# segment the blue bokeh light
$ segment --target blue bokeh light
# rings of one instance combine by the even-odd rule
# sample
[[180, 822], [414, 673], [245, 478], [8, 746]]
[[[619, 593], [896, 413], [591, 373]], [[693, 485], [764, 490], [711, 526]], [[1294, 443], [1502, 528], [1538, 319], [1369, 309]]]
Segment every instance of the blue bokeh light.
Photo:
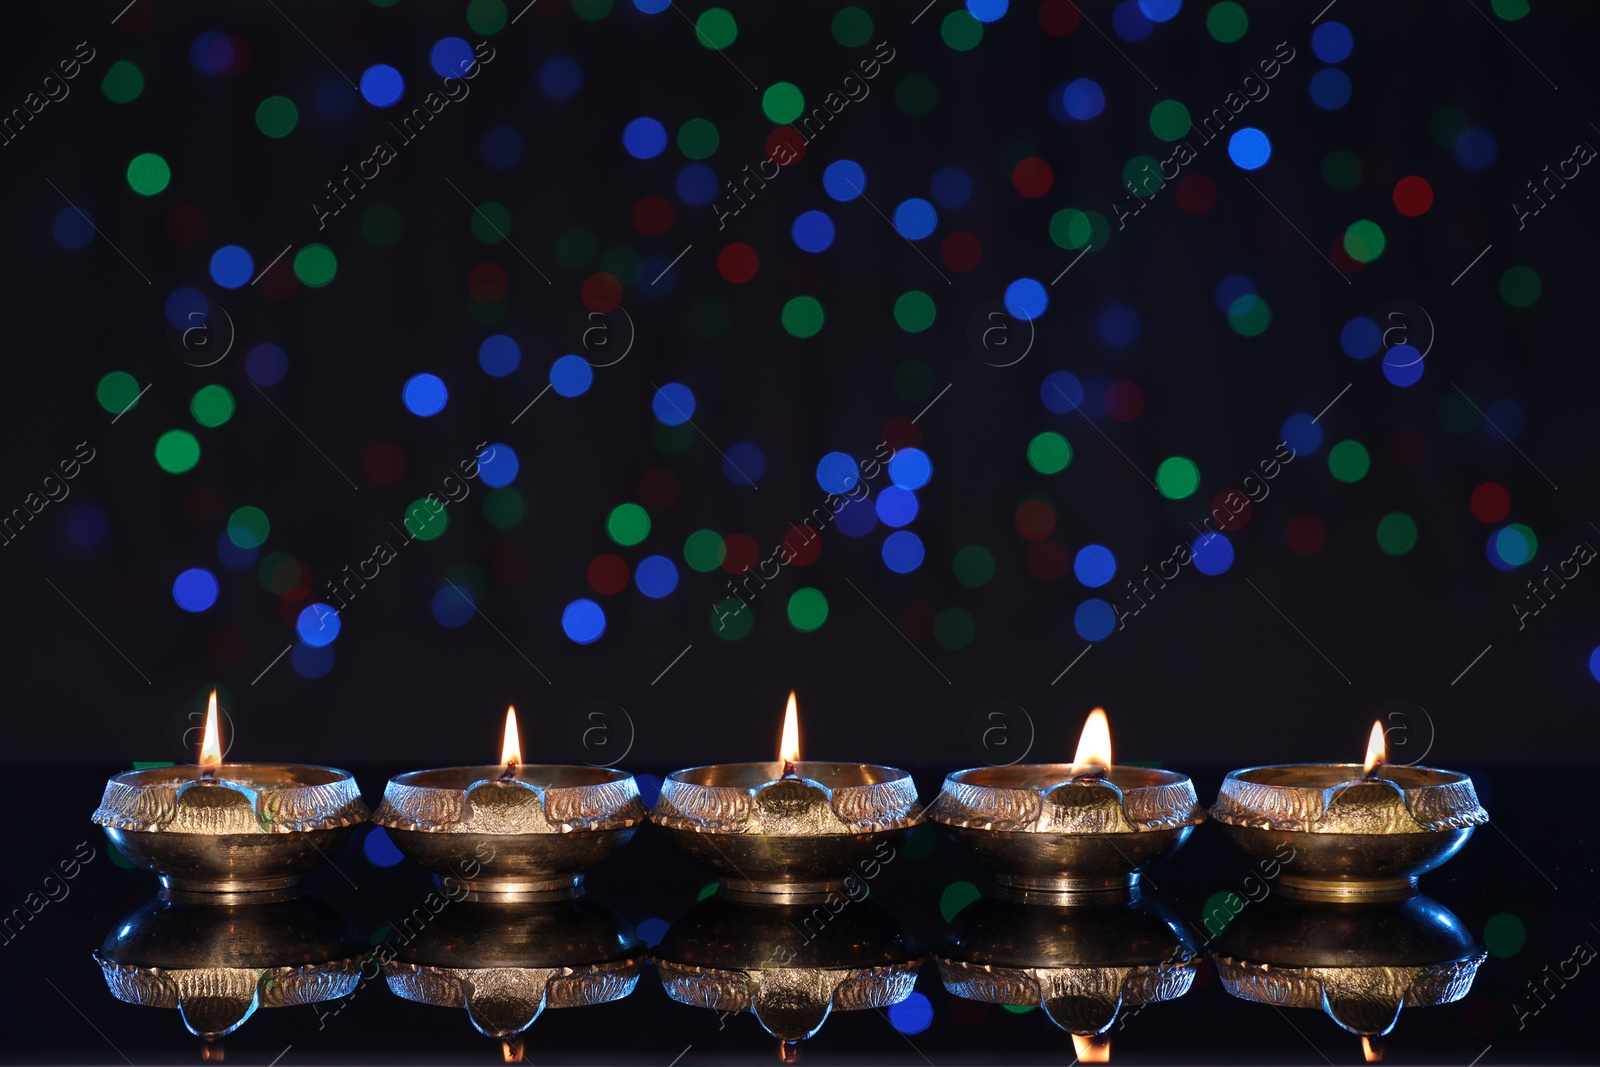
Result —
[[1298, 413], [1287, 418], [1282, 425], [1280, 431], [1281, 440], [1287, 443], [1294, 451], [1297, 456], [1312, 454], [1319, 448], [1323, 438], [1323, 430], [1310, 414]]
[[926, 237], [933, 233], [937, 226], [938, 219], [936, 209], [929, 201], [919, 198], [910, 198], [900, 203], [895, 209], [892, 222], [900, 234], [910, 240], [918, 240]]
[[1312, 33], [1311, 46], [1316, 57], [1325, 63], [1340, 63], [1352, 54], [1354, 42], [1352, 32], [1342, 22], [1330, 21], [1320, 24]]
[[1082, 602], [1075, 611], [1073, 621], [1075, 630], [1082, 639], [1092, 642], [1097, 642], [1109, 636], [1116, 627], [1116, 614], [1111, 605], [1105, 601], [1097, 598], [1092, 598]]
[[1209, 576], [1217, 576], [1228, 570], [1234, 562], [1235, 553], [1231, 542], [1225, 535], [1218, 533], [1207, 533], [1196, 539], [1191, 546], [1191, 556], [1193, 564], [1198, 571]]
[[888, 470], [891, 482], [895, 485], [908, 490], [916, 490], [926, 485], [931, 478], [932, 468], [931, 460], [923, 450], [916, 448], [905, 448], [897, 450], [889, 461]]
[[809, 210], [797, 216], [791, 227], [791, 238], [797, 247], [806, 252], [819, 253], [829, 249], [835, 238], [835, 226], [830, 217], [822, 211]]
[[191, 287], [181, 287], [170, 293], [164, 304], [164, 313], [168, 322], [174, 329], [182, 331], [199, 326], [204, 326], [208, 321], [211, 305], [203, 293]]
[[1217, 284], [1214, 291], [1214, 300], [1219, 310], [1226, 314], [1241, 296], [1257, 295], [1257, 289], [1252, 279], [1242, 274], [1231, 274], [1222, 278]]
[[1503, 398], [1488, 405], [1484, 412], [1486, 430], [1494, 438], [1504, 440], [1513, 440], [1521, 436], [1526, 427], [1526, 415], [1521, 405], [1509, 398]]
[[300, 677], [310, 680], [320, 679], [330, 673], [335, 664], [336, 658], [334, 649], [330, 646], [315, 646], [300, 642], [295, 644], [289, 659], [291, 666]]
[[82, 503], [69, 509], [64, 520], [66, 537], [74, 547], [84, 550], [93, 550], [103, 546], [109, 534], [109, 525], [106, 513], [100, 506], [90, 503]]
[[922, 541], [916, 534], [906, 530], [897, 530], [886, 537], [881, 550], [881, 556], [886, 566], [892, 571], [903, 574], [911, 572], [922, 564], [925, 554], [925, 549]]
[[217, 556], [222, 565], [230, 570], [238, 570], [251, 565], [260, 553], [257, 547], [241, 547], [234, 543], [227, 530], [225, 529], [219, 533], [216, 543]]
[[1112, 20], [1113, 32], [1121, 39], [1130, 43], [1141, 41], [1149, 37], [1154, 28], [1154, 24], [1143, 11], [1142, 5], [1135, 0], [1124, 0], [1112, 11]]
[[1047, 375], [1041, 384], [1040, 391], [1041, 402], [1049, 410], [1058, 414], [1073, 411], [1082, 404], [1084, 397], [1084, 388], [1077, 377], [1065, 371], [1056, 371]]
[[824, 492], [839, 495], [849, 492], [859, 481], [859, 471], [856, 461], [846, 453], [835, 451], [824, 455], [817, 464], [815, 473], [818, 484]]
[[1139, 0], [1139, 5], [1145, 16], [1155, 22], [1160, 23], [1168, 22], [1178, 14], [1182, 6], [1182, 0]]
[[573, 59], [561, 55], [549, 60], [541, 67], [538, 78], [541, 90], [553, 100], [564, 101], [575, 97], [583, 85], [583, 76], [579, 64]]
[[635, 568], [634, 580], [641, 593], [653, 599], [663, 598], [671, 594], [677, 587], [679, 580], [679, 572], [673, 561], [664, 555], [651, 555], [640, 561]]
[[95, 237], [95, 229], [91, 217], [75, 207], [70, 206], [59, 210], [52, 228], [52, 236], [64, 249], [75, 250], [87, 246]]
[[1346, 355], [1353, 359], [1364, 360], [1376, 354], [1382, 348], [1382, 332], [1375, 320], [1365, 317], [1354, 317], [1347, 321], [1342, 328], [1340, 340], [1341, 346]]
[[877, 515], [874, 503], [868, 498], [847, 498], [835, 513], [834, 525], [841, 533], [853, 538], [863, 537], [872, 532], [877, 526]]
[[324, 603], [317, 602], [309, 605], [300, 611], [296, 620], [296, 629], [300, 638], [305, 644], [315, 647], [321, 647], [329, 644], [337, 638], [342, 628], [342, 623], [339, 613]]
[[502, 488], [512, 483], [516, 478], [520, 469], [520, 462], [515, 452], [510, 446], [500, 442], [492, 442], [479, 454], [478, 461], [479, 478], [490, 488]]
[[363, 839], [363, 852], [368, 861], [379, 868], [387, 868], [395, 866], [404, 860], [404, 854], [393, 844], [384, 827], [373, 824]]
[[247, 250], [238, 245], [226, 245], [216, 250], [210, 259], [209, 272], [214, 282], [221, 287], [229, 289], [237, 289], [247, 284], [252, 278], [254, 267], [253, 258]]
[[1382, 363], [1382, 370], [1386, 379], [1396, 386], [1404, 388], [1414, 384], [1421, 379], [1424, 369], [1424, 359], [1415, 347], [1405, 344], [1392, 346], [1385, 354]]
[[1068, 83], [1062, 90], [1061, 106], [1068, 116], [1079, 121], [1087, 121], [1101, 114], [1105, 105], [1105, 93], [1097, 82], [1087, 78], [1080, 78]]
[[704, 206], [716, 198], [719, 188], [719, 180], [714, 170], [708, 165], [696, 162], [684, 166], [679, 172], [675, 180], [675, 190], [680, 199], [690, 206]]
[[1136, 342], [1141, 332], [1141, 322], [1136, 310], [1127, 304], [1113, 303], [1103, 309], [1098, 320], [1098, 330], [1102, 339], [1112, 347], [1125, 348]]
[[606, 616], [600, 605], [591, 599], [579, 598], [569, 603], [563, 611], [561, 621], [562, 627], [567, 637], [577, 644], [586, 645], [597, 641], [603, 634], [606, 628]]
[[766, 460], [763, 451], [752, 442], [742, 441], [730, 445], [726, 451], [721, 466], [724, 476], [732, 483], [742, 486], [749, 486], [759, 482], [765, 472]]
[[[892, 1026], [902, 1034], [911, 1035], [923, 1032], [931, 1026], [934, 1016], [934, 1010], [928, 998], [920, 992], [913, 992], [905, 999], [890, 1006], [887, 1014]], [[975, 0], [968, 0], [970, 6]]]
[[552, 364], [549, 374], [550, 384], [560, 396], [575, 397], [583, 394], [591, 387], [594, 377], [592, 366], [584, 358], [574, 354], [569, 354], [561, 357]]
[[520, 347], [514, 339], [504, 334], [495, 334], [484, 339], [480, 344], [477, 355], [480, 367], [492, 377], [505, 377], [514, 372], [519, 366], [522, 358]]
[[657, 389], [652, 398], [652, 410], [656, 418], [665, 425], [672, 426], [681, 425], [691, 419], [696, 407], [696, 400], [692, 390], [680, 383], [670, 382]]
[[933, 173], [930, 183], [930, 191], [934, 201], [941, 207], [951, 209], [962, 207], [970, 200], [973, 192], [973, 182], [967, 171], [958, 166], [951, 165], [943, 167]]
[[1489, 131], [1478, 127], [1472, 127], [1463, 131], [1458, 137], [1454, 146], [1454, 154], [1461, 165], [1470, 171], [1481, 171], [1492, 165], [1498, 156], [1498, 142]]
[[876, 499], [875, 508], [879, 519], [888, 527], [904, 527], [915, 519], [919, 509], [918, 498], [911, 490], [892, 485], [881, 490]]
[[1098, 544], [1090, 544], [1079, 550], [1075, 557], [1073, 565], [1074, 574], [1081, 583], [1090, 588], [1097, 588], [1110, 582], [1115, 575], [1116, 565], [1114, 554], [1106, 546]]
[[203, 568], [190, 568], [180, 573], [174, 580], [171, 591], [175, 603], [185, 611], [193, 613], [202, 612], [212, 607], [218, 599], [219, 587], [216, 577], [211, 571]]
[[973, 18], [982, 23], [990, 23], [996, 21], [1005, 15], [1009, 6], [1009, 0], [966, 0], [966, 8]]
[[444, 409], [448, 400], [448, 390], [442, 379], [430, 373], [421, 373], [413, 376], [406, 381], [403, 387], [402, 396], [405, 407], [413, 414], [424, 417], [429, 417], [437, 414]]
[[1035, 279], [1024, 277], [1012, 281], [1005, 290], [1003, 302], [1007, 312], [1015, 318], [1029, 321], [1039, 318], [1048, 307], [1049, 299], [1044, 286]]
[[823, 188], [829, 197], [840, 202], [847, 202], [857, 198], [864, 192], [867, 186], [867, 180], [863, 168], [855, 161], [848, 159], [841, 159], [829, 164], [824, 170], [822, 177]]
[[469, 73], [476, 64], [475, 56], [471, 45], [463, 38], [451, 36], [438, 40], [430, 50], [429, 61], [433, 71], [442, 78], [459, 78], [465, 73]]
[[480, 156], [486, 165], [493, 169], [502, 170], [511, 168], [521, 160], [524, 152], [524, 140], [522, 134], [511, 126], [499, 126], [486, 131], [480, 141], [479, 148]]
[[1270, 158], [1272, 151], [1270, 139], [1261, 129], [1253, 127], [1244, 127], [1232, 134], [1228, 143], [1228, 153], [1230, 158], [1241, 170], [1252, 171], [1258, 169], [1266, 164]]
[[651, 117], [646, 116], [635, 119], [627, 124], [623, 133], [623, 143], [626, 151], [636, 159], [647, 160], [661, 155], [668, 143], [667, 131], [661, 122]]
[[476, 612], [475, 601], [470, 591], [452, 583], [448, 583], [435, 591], [430, 606], [432, 617], [443, 627], [453, 629], [459, 628], [471, 621]]
[[398, 102], [403, 97], [405, 86], [404, 79], [395, 67], [385, 64], [376, 64], [364, 71], [360, 80], [360, 91], [362, 96], [368, 103], [380, 108], [387, 108]]
[[247, 376], [257, 385], [268, 386], [276, 384], [286, 376], [288, 369], [288, 359], [282, 348], [273, 343], [261, 343], [250, 349], [245, 358], [245, 368]]
[[1321, 70], [1314, 74], [1309, 83], [1309, 92], [1312, 100], [1319, 108], [1330, 111], [1339, 109], [1348, 103], [1352, 94], [1352, 84], [1348, 76], [1340, 69], [1329, 67]]

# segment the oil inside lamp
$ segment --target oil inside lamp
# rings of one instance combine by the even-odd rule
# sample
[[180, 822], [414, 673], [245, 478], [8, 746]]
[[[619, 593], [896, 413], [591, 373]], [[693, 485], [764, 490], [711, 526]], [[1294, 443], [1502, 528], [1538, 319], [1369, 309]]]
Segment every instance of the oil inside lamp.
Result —
[[514, 706], [508, 705], [504, 728], [502, 750], [500, 760], [504, 769], [499, 777], [504, 780], [513, 780], [521, 763], [520, 738]]
[[797, 777], [794, 765], [800, 761], [800, 747], [796, 693], [792, 690], [788, 697], [779, 748], [779, 758], [783, 766], [783, 778]]
[[1082, 1035], [1074, 1033], [1071, 1036], [1078, 1063], [1110, 1063], [1110, 1038], [1102, 1035]]

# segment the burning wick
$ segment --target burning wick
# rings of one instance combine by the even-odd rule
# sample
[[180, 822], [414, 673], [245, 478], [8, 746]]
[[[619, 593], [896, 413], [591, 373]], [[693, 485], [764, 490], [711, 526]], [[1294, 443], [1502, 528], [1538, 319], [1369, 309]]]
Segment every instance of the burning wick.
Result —
[[790, 778], [798, 776], [794, 766], [800, 759], [800, 746], [796, 695], [792, 690], [787, 703], [779, 750], [779, 758], [783, 766], [782, 778]]
[[501, 758], [504, 768], [499, 776], [500, 780], [514, 780], [521, 761], [520, 740], [514, 706], [508, 706], [504, 728]]
[[1374, 722], [1369, 738], [1363, 769], [1363, 780], [1373, 780], [1379, 778], [1378, 772], [1386, 763], [1386, 748], [1383, 728], [1380, 720]]
[[798, 1042], [785, 1040], [780, 1042], [779, 1049], [779, 1062], [783, 1064], [794, 1064], [799, 1062], [799, 1047]]
[[204, 780], [214, 779], [222, 761], [222, 753], [218, 723], [217, 693], [214, 688], [210, 694], [207, 713], [199, 756], [200, 778]]
[[1104, 710], [1096, 707], [1089, 715], [1084, 725], [1073, 761], [1074, 781], [1094, 781], [1107, 779], [1112, 764], [1111, 747], [1108, 720]]
[[1381, 1041], [1362, 1035], [1361, 1042], [1364, 1060], [1368, 1063], [1381, 1062], [1384, 1057], [1384, 1047]]
[[508, 1038], [502, 1040], [502, 1047], [503, 1061], [507, 1064], [524, 1063], [525, 1047], [522, 1038]]

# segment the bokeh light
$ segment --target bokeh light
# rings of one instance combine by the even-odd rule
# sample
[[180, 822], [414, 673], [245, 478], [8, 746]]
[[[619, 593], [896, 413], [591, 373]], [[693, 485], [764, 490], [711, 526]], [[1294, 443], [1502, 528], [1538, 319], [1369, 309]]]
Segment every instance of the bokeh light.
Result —
[[448, 390], [443, 380], [430, 373], [423, 373], [412, 376], [403, 384], [402, 397], [405, 407], [413, 414], [424, 417], [430, 417], [437, 414], [444, 409], [448, 400]]
[[586, 598], [579, 598], [568, 603], [564, 609], [561, 618], [561, 625], [566, 636], [576, 644], [585, 645], [594, 643], [602, 636], [606, 628], [606, 614], [598, 603]]
[[1185, 499], [1193, 494], [1199, 487], [1200, 475], [1197, 465], [1190, 459], [1180, 456], [1174, 456], [1163, 460], [1157, 469], [1155, 478], [1158, 489], [1164, 497], [1175, 500]]
[[175, 603], [185, 611], [193, 613], [203, 612], [215, 604], [219, 595], [219, 587], [216, 577], [211, 571], [201, 568], [191, 568], [180, 573], [174, 580], [171, 592]]

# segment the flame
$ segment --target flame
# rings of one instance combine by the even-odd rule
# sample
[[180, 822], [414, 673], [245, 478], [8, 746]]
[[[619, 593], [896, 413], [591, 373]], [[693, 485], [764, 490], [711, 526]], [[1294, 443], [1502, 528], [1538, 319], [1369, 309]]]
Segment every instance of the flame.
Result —
[[200, 1059], [204, 1062], [222, 1062], [225, 1058], [225, 1051], [220, 1042], [210, 1038], [202, 1040]]
[[508, 706], [504, 728], [502, 750], [500, 760], [508, 772], [514, 772], [522, 761], [519, 733], [514, 706]]
[[1384, 1053], [1381, 1044], [1376, 1044], [1364, 1034], [1361, 1038], [1361, 1046], [1365, 1062], [1370, 1063], [1382, 1061]]
[[1380, 719], [1374, 722], [1370, 733], [1363, 768], [1364, 775], [1371, 776], [1380, 767], [1386, 763], [1386, 748], [1383, 727]]
[[1112, 767], [1111, 743], [1107, 716], [1103, 709], [1096, 708], [1089, 715], [1083, 728], [1073, 762], [1075, 773], [1088, 773], [1098, 768], [1103, 773]]
[[222, 764], [222, 749], [218, 721], [217, 693], [214, 688], [210, 694], [202, 741], [199, 756], [199, 765], [203, 776], [211, 777]]
[[525, 1049], [523, 1041], [519, 1038], [502, 1039], [502, 1049], [503, 1061], [507, 1064], [524, 1063]]
[[1110, 1039], [1099, 1035], [1089, 1035], [1071, 1034], [1072, 1040], [1078, 1063], [1106, 1063], [1110, 1061]]
[[800, 761], [800, 743], [796, 693], [791, 691], [787, 703], [778, 756], [779, 760], [784, 763], [787, 771], [789, 766]]

